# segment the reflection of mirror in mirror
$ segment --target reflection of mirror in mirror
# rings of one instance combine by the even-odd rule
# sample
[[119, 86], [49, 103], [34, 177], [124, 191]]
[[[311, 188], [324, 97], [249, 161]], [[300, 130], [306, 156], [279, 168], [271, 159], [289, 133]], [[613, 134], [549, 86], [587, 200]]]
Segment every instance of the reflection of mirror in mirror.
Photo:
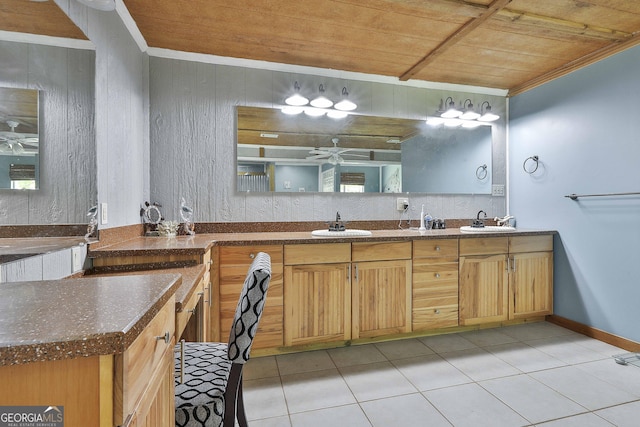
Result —
[[[487, 164], [490, 172], [492, 149], [490, 126], [482, 126], [472, 129], [456, 129], [427, 126], [424, 120], [368, 116], [352, 114], [341, 120], [324, 117], [294, 116], [283, 114], [278, 108], [237, 107], [237, 191], [242, 192], [400, 192], [474, 194], [491, 194], [491, 177], [478, 179], [475, 172], [479, 164]], [[472, 180], [466, 178], [470, 167]]]
[[0, 189], [25, 189], [34, 190], [39, 188], [39, 143], [38, 120], [38, 90], [11, 88], [0, 88]]

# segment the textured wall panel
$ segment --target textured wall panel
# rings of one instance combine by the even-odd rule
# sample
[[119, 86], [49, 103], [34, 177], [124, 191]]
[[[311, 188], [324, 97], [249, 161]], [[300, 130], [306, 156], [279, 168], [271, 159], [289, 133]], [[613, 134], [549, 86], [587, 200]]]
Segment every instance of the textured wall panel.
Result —
[[36, 191], [22, 192], [3, 191], [0, 200], [0, 225], [27, 224], [61, 224], [86, 222], [86, 211], [97, 200], [96, 179], [96, 155], [94, 131], [94, 85], [95, 53], [91, 51], [0, 41], [0, 86], [42, 90], [40, 100], [41, 105], [40, 124], [41, 144], [40, 189]]
[[[452, 95], [462, 100], [468, 95], [396, 85], [366, 82], [208, 64], [194, 64], [178, 60], [150, 58], [151, 171], [151, 198], [161, 203], [167, 219], [178, 219], [177, 212], [180, 197], [184, 196], [194, 208], [197, 221], [304, 221], [332, 219], [339, 210], [344, 219], [400, 219], [395, 207], [396, 194], [366, 194], [362, 195], [281, 193], [275, 194], [235, 193], [235, 174], [236, 153], [235, 146], [236, 119], [235, 106], [240, 105], [271, 107], [282, 104], [284, 95], [297, 79], [304, 88], [317, 87], [320, 83], [337, 90], [346, 86], [362, 114], [423, 118], [435, 112], [442, 98]], [[491, 216], [502, 215], [506, 212], [505, 197], [494, 198], [490, 196], [410, 194], [410, 216], [417, 220], [422, 203], [433, 216], [448, 218], [472, 218], [481, 208]], [[493, 126], [501, 131], [493, 134], [493, 174], [495, 182], [504, 183], [506, 174], [504, 120]], [[505, 99], [493, 96], [469, 95], [475, 99], [490, 100], [494, 111], [504, 116]], [[204, 137], [207, 141], [206, 150], [202, 150]]]

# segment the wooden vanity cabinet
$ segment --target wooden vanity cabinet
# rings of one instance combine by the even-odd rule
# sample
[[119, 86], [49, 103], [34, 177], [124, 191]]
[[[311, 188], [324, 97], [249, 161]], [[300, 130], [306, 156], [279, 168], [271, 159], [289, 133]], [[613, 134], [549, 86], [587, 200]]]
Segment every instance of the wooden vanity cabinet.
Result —
[[351, 245], [347, 243], [335, 244], [305, 244], [284, 246], [284, 345], [289, 346], [350, 340], [351, 336]]
[[404, 333], [411, 331], [411, 255], [412, 251], [411, 242], [353, 242], [352, 247], [352, 297], [352, 339]]
[[252, 346], [253, 349], [272, 348], [282, 347], [283, 343], [283, 245], [255, 245], [251, 246], [219, 246], [219, 261], [218, 268], [219, 284], [213, 286], [218, 288], [218, 297], [219, 332], [219, 341], [226, 342], [228, 338], [240, 294], [250, 266], [258, 252], [264, 252], [270, 254], [272, 274], [265, 304], [257, 334]]
[[173, 296], [164, 306], [125, 352], [119, 355], [115, 355], [114, 404], [114, 421], [116, 426], [125, 425], [130, 427], [155, 425], [160, 426], [171, 426], [175, 424], [174, 375], [175, 315], [175, 300]]
[[553, 310], [553, 235], [542, 235], [540, 236], [515, 236], [509, 238], [509, 257], [508, 261], [509, 273], [509, 318], [514, 319], [551, 314]]
[[471, 325], [483, 323], [505, 321], [508, 317], [508, 276], [507, 265], [508, 237], [460, 238], [459, 245], [459, 325]]
[[467, 325], [540, 316], [553, 313], [553, 235], [540, 235], [538, 236], [513, 236], [460, 239], [459, 285], [460, 289], [460, 325]]
[[0, 366], [0, 376], [2, 383], [0, 390], [0, 402], [4, 405], [59, 405], [64, 407], [65, 426], [95, 426], [104, 427], [127, 426], [131, 427], [144, 426], [171, 427], [175, 426], [174, 366], [175, 298], [171, 297], [125, 351], [121, 354], [108, 354], [49, 361], [42, 361], [23, 364]]
[[417, 240], [413, 242], [412, 293], [412, 330], [417, 331], [458, 326], [458, 239], [436, 239], [432, 240]]

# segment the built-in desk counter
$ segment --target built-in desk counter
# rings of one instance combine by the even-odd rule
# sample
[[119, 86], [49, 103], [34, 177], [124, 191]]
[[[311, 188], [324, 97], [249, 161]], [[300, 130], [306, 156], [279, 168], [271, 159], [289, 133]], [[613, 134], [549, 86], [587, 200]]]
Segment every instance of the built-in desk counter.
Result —
[[64, 408], [64, 424], [71, 426], [91, 426], [110, 427], [124, 425], [142, 425], [173, 426], [175, 413], [173, 394], [173, 352], [175, 325], [175, 292], [182, 282], [179, 274], [116, 276], [0, 284], [0, 297], [0, 403], [11, 406], [56, 405]]

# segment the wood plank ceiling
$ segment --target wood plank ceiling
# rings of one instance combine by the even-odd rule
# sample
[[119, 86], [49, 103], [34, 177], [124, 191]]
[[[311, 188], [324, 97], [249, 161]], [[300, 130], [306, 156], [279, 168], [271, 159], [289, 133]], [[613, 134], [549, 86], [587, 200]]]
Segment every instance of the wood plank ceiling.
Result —
[[[123, 0], [149, 47], [357, 72], [409, 79], [507, 89], [510, 95], [520, 93], [552, 79], [639, 43], [640, 23], [640, 0], [286, 0]], [[58, 24], [54, 31], [68, 31], [69, 21], [52, 20], [51, 0], [43, 3], [23, 1], [3, 2], [0, 6], [0, 29], [45, 34], [52, 31], [50, 22]], [[26, 16], [28, 24], [19, 24]], [[61, 37], [75, 37], [72, 32]]]

